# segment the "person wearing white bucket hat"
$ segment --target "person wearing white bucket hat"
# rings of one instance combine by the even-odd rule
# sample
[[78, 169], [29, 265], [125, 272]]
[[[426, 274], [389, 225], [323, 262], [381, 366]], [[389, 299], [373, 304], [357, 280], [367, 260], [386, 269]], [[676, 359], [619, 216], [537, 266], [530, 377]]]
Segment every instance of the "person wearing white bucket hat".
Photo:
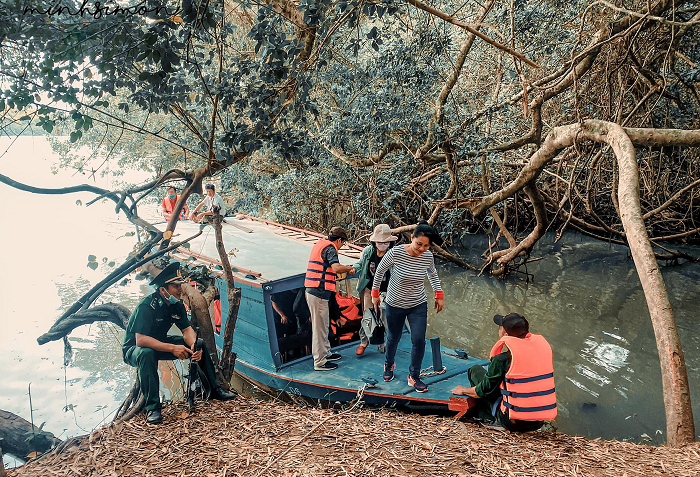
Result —
[[[371, 296], [371, 290], [375, 272], [380, 261], [390, 247], [398, 240], [397, 236], [392, 235], [390, 226], [386, 224], [378, 224], [375, 228], [369, 239], [371, 243], [364, 249], [360, 259], [353, 267], [359, 272], [357, 291], [362, 305], [363, 315], [362, 326], [359, 331], [361, 342], [356, 351], [357, 356], [362, 355], [369, 344], [369, 337], [367, 333], [371, 333], [370, 325], [372, 321], [371, 310], [373, 306]], [[389, 278], [389, 273], [387, 272], [380, 287], [380, 294], [386, 294]], [[384, 352], [385, 344], [378, 344], [380, 352]], [[382, 312], [381, 317], [386, 329], [386, 318]]]

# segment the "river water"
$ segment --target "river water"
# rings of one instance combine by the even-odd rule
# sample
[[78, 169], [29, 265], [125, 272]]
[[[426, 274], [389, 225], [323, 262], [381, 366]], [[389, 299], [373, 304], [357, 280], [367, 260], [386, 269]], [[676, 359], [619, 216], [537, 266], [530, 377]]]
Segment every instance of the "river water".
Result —
[[[501, 281], [441, 263], [440, 274], [447, 299], [444, 313], [429, 316], [428, 336], [440, 336], [444, 346], [468, 349], [472, 355], [486, 357], [498, 333], [490, 318], [496, 313], [519, 312], [528, 317], [533, 331], [545, 335], [554, 349], [559, 415], [555, 426], [564, 433], [659, 444], [665, 441], [665, 425], [658, 356], [645, 300], [632, 262], [626, 250], [570, 234], [555, 244], [550, 236], [542, 240], [532, 255], [546, 257], [529, 265], [535, 279], [527, 284], [522, 276]], [[62, 311], [110, 272], [109, 261], [121, 262], [135, 244], [135, 237], [124, 236], [135, 229], [124, 217], [115, 215], [112, 201], [83, 206], [95, 196], [86, 193], [57, 196], [41, 196], [19, 191], [0, 184], [0, 199], [5, 211], [0, 240], [0, 259], [4, 269], [0, 277], [0, 335], [5, 339], [0, 351], [3, 383], [0, 387], [0, 407], [30, 420], [29, 389], [30, 382], [34, 423], [64, 438], [88, 432], [108, 419], [125, 396], [133, 380], [133, 371], [122, 362], [120, 348], [123, 332], [109, 323], [76, 329], [69, 337], [76, 353], [67, 368], [63, 366], [63, 345], [61, 341], [39, 346], [35, 339], [49, 328]], [[700, 335], [694, 331], [700, 311], [698, 292], [700, 264], [662, 267], [684, 347], [696, 416], [700, 414], [700, 381]], [[88, 182], [109, 188], [109, 180], [64, 170], [52, 175], [49, 168], [58, 161], [44, 138], [21, 137], [4, 155], [10, 140], [0, 140], [0, 173], [33, 185], [55, 188]], [[149, 290], [144, 282], [133, 281], [107, 291], [101, 301], [117, 301], [132, 309]], [[479, 256], [486, 246], [485, 237], [475, 237], [459, 251], [466, 256]], [[159, 206], [154, 204], [141, 207], [141, 216], [157, 220]], [[126, 177], [134, 182], [149, 178], [145, 172], [132, 172]], [[96, 271], [86, 267], [89, 255], [95, 255], [100, 265]], [[700, 248], [688, 249], [700, 256]]]

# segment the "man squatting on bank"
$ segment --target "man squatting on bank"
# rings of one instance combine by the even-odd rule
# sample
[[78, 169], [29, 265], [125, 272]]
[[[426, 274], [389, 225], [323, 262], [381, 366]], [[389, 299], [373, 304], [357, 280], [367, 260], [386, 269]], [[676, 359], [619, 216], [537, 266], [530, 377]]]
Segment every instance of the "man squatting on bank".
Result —
[[527, 432], [539, 429], [546, 420], [553, 420], [557, 414], [556, 396], [554, 382], [552, 348], [543, 336], [530, 333], [528, 319], [517, 313], [510, 313], [504, 316], [496, 315], [493, 320], [499, 327], [499, 339], [490, 351], [490, 363], [487, 370], [477, 364], [468, 370], [468, 377], [472, 387], [457, 386], [452, 390], [452, 394], [463, 395], [478, 399], [481, 405], [496, 418], [499, 423], [511, 431]]
[[[196, 334], [187, 318], [185, 307], [181, 299], [182, 292], [181, 285], [185, 282], [180, 273], [178, 262], [169, 265], [150, 282], [156, 289], [155, 293], [144, 298], [136, 308], [129, 319], [122, 349], [124, 362], [137, 368], [141, 389], [144, 396], [147, 422], [158, 425], [162, 420], [157, 366], [158, 360], [190, 359], [201, 364], [206, 377], [213, 386], [211, 398], [221, 400], [235, 399], [236, 395], [226, 392], [216, 384], [216, 376], [212, 360], [206, 348], [193, 352]], [[166, 334], [174, 323], [182, 332], [182, 336], [175, 336]]]

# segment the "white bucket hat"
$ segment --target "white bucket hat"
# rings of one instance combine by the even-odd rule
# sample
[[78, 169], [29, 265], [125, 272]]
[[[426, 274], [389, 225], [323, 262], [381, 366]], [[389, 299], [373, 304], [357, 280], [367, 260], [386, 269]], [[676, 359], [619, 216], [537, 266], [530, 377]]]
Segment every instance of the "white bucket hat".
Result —
[[398, 236], [391, 235], [391, 228], [386, 224], [378, 224], [374, 229], [372, 234], [369, 239], [372, 242], [390, 242], [398, 240]]

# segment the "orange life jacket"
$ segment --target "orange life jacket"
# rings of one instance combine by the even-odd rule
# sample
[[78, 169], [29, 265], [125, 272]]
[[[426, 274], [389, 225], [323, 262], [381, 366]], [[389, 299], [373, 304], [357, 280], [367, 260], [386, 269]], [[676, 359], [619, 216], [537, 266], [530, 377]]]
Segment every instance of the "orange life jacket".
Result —
[[221, 304], [220, 299], [215, 299], [214, 302], [215, 327], [215, 329], [216, 333], [220, 334], [221, 330]]
[[362, 315], [360, 314], [358, 306], [359, 300], [352, 296], [348, 297], [344, 297], [339, 293], [335, 293], [335, 299], [339, 309], [340, 315], [337, 320], [330, 319], [330, 327], [331, 331], [338, 339], [341, 342], [349, 341], [354, 337], [355, 333], [359, 331], [361, 324]]
[[492, 347], [490, 358], [500, 354], [505, 344], [510, 351], [512, 356], [511, 363], [501, 387], [502, 400], [500, 406], [503, 413], [508, 415], [510, 419], [529, 421], [552, 420], [557, 416], [556, 398], [554, 382], [552, 352], [551, 347], [543, 336], [529, 333], [525, 338], [518, 338], [510, 336], [504, 336]]
[[305, 278], [304, 286], [310, 288], [322, 288], [329, 291], [336, 291], [336, 274], [329, 265], [325, 264], [322, 257], [322, 251], [327, 247], [333, 245], [337, 249], [336, 244], [326, 239], [322, 239], [315, 244], [312, 249], [307, 267]]
[[[172, 214], [176, 203], [179, 198], [179, 195], [176, 195], [175, 199], [171, 199], [167, 196], [163, 197], [162, 205], [165, 210], [167, 214]], [[180, 215], [180, 219], [185, 218], [187, 210], [187, 206], [188, 205], [184, 204]]]

